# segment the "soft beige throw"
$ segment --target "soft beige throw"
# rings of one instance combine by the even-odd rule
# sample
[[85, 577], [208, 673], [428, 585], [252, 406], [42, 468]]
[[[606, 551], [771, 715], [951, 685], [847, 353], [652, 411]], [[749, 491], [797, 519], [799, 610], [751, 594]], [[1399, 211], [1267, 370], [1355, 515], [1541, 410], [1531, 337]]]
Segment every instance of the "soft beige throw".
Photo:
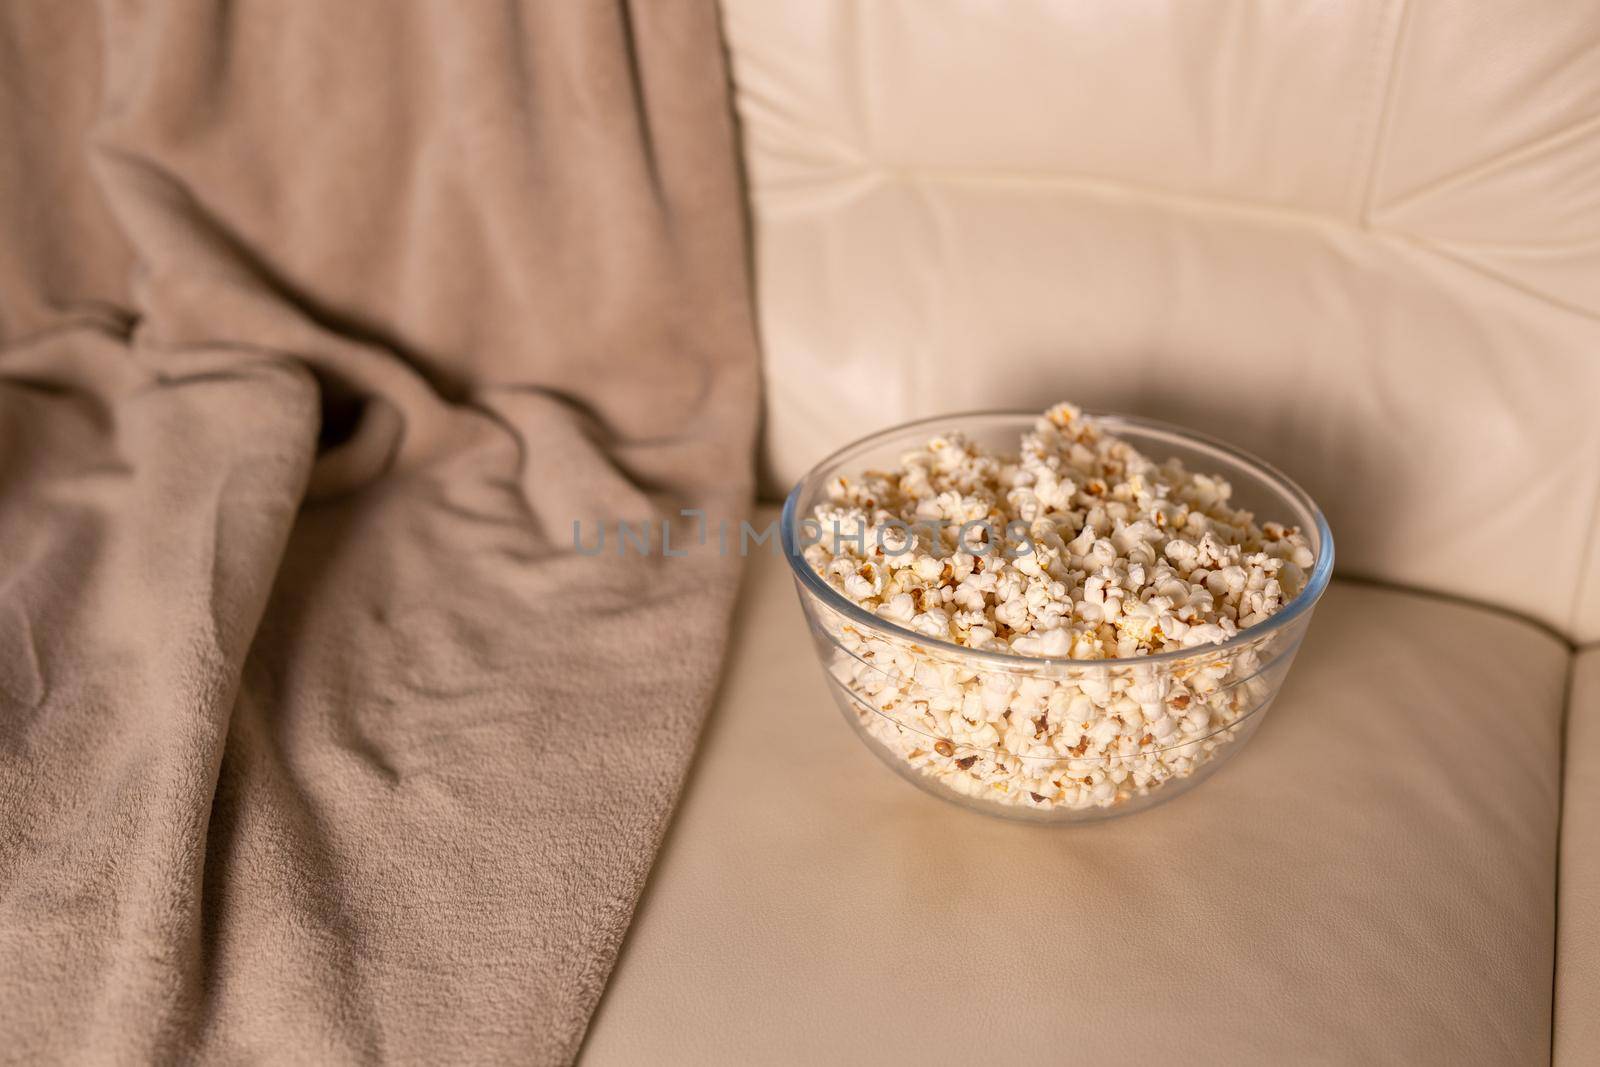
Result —
[[709, 548], [663, 557], [573, 552], [573, 527], [674, 516], [692, 506], [737, 519], [748, 493], [756, 378], [734, 148], [714, 6], [709, 0], [252, 0], [9, 0], [0, 6], [0, 1058], [28, 1062], [561, 1062], [575, 1055], [662, 832], [716, 677], [738, 561]]

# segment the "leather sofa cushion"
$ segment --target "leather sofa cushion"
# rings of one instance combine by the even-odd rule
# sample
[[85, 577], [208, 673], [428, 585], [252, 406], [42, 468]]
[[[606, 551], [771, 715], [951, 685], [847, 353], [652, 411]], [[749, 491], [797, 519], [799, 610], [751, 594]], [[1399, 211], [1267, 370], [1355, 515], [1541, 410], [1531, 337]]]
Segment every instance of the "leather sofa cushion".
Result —
[[1285, 689], [1247, 749], [1193, 793], [1128, 819], [1061, 830], [1008, 823], [938, 802], [897, 778], [863, 747], [830, 702], [782, 559], [761, 553], [750, 561], [728, 673], [678, 814], [585, 1047], [587, 1063], [1048, 1062], [1537, 1062], [1549, 1056], [1561, 720], [1569, 654], [1562, 642], [1528, 623], [1456, 602], [1366, 585], [1335, 583], [1320, 608]]
[[1600, 26], [1591, 0], [1482, 5], [1465, 18], [1449, 6], [1361, 0], [1338, 4], [1017, 3], [723, 0], [749, 177], [766, 394], [764, 489], [778, 496], [821, 455], [863, 434], [910, 418], [977, 408], [1041, 409], [1058, 398], [1190, 424], [1262, 454], [1303, 482], [1330, 515], [1343, 571], [1510, 606], [1585, 642], [1600, 635], [1600, 211]]

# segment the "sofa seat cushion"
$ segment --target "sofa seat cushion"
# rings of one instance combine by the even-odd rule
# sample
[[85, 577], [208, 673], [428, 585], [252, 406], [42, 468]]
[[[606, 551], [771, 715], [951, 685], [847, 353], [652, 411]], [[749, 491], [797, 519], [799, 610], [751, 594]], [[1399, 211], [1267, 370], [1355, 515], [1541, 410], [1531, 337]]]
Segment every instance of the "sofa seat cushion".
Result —
[[1599, 645], [1580, 651], [1573, 662], [1566, 736], [1560, 870], [1554, 1050], [1557, 1065], [1600, 1063], [1600, 649]]
[[1318, 612], [1286, 688], [1246, 750], [1195, 792], [1131, 818], [1063, 829], [1008, 823], [945, 804], [900, 781], [860, 743], [829, 700], [783, 559], [763, 553], [751, 559], [727, 675], [684, 797], [586, 1046], [586, 1063], [987, 1061], [1030, 1062], [1155, 1060], [1533, 1062], [1549, 1056], [1562, 710], [1570, 650], [1533, 624], [1462, 603], [1366, 585], [1335, 583]]

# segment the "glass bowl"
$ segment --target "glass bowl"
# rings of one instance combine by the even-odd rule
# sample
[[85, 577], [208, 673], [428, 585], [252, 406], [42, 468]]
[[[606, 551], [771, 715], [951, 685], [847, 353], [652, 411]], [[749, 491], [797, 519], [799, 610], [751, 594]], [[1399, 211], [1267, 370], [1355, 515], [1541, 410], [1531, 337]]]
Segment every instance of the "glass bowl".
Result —
[[[1265, 520], [1301, 527], [1314, 558], [1303, 589], [1273, 616], [1216, 644], [1120, 659], [1052, 659], [967, 647], [911, 630], [858, 607], [809, 566], [803, 550], [821, 534], [813, 510], [827, 501], [827, 485], [837, 476], [898, 467], [901, 456], [954, 429], [978, 444], [1012, 453], [1038, 413], [990, 412], [940, 416], [895, 427], [851, 444], [823, 460], [792, 489], [782, 511], [781, 538], [831, 694], [851, 727], [888, 766], [929, 793], [985, 813], [1033, 821], [1083, 822], [1142, 810], [1192, 789], [1242, 748], [1277, 695], [1332, 572], [1333, 542], [1327, 522], [1308, 494], [1271, 466], [1220, 441], [1154, 421], [1120, 415], [1094, 415], [1100, 426], [1157, 462], [1176, 456], [1192, 471], [1220, 476], [1233, 486], [1232, 505]], [[1112, 732], [1096, 742], [1097, 756], [1082, 741], [1065, 749], [1029, 738], [1083, 728]], [[951, 716], [970, 711], [959, 731], [951, 729]]]

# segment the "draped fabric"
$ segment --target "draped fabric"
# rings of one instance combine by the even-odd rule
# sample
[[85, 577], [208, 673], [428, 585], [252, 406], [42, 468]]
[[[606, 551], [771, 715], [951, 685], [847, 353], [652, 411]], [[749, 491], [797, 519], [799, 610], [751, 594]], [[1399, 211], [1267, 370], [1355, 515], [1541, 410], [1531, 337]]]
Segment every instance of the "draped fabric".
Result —
[[574, 1057], [663, 830], [716, 679], [739, 561], [694, 543], [692, 518], [673, 531], [689, 553], [574, 551], [573, 524], [659, 523], [692, 508], [737, 521], [747, 504], [757, 385], [736, 158], [715, 9], [711, 1], [111, 0], [98, 4], [18, 0], [0, 6], [0, 1055], [25, 1061], [562, 1062]]

